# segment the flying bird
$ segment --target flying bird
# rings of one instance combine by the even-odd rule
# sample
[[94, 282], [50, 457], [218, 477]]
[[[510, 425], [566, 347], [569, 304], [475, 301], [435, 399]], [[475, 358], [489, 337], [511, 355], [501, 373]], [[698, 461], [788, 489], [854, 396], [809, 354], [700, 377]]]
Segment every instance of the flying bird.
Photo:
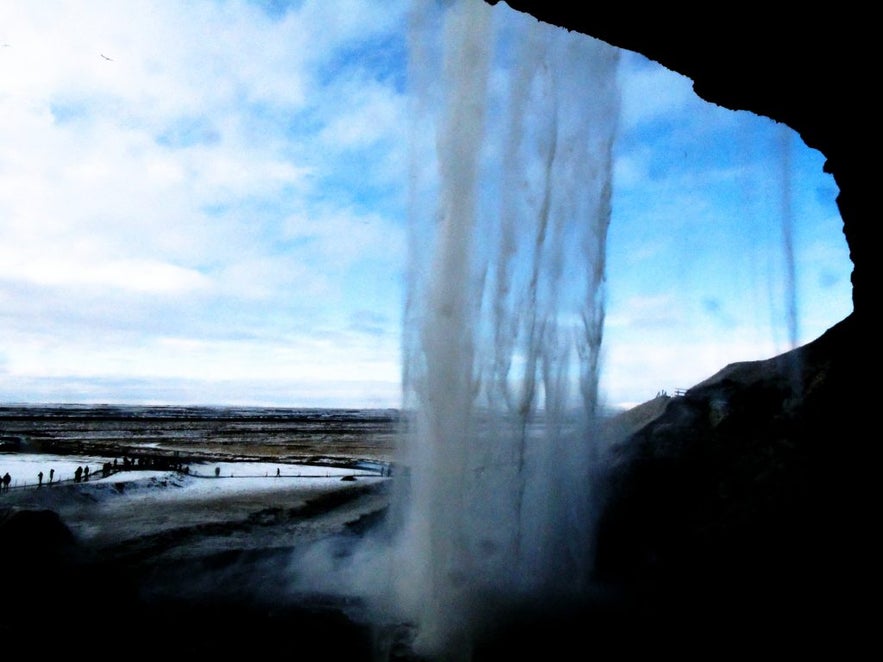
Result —
[[110, 58], [102, 53], [100, 53], [100, 56], [106, 60], [111, 61], [113, 61], [112, 58]]

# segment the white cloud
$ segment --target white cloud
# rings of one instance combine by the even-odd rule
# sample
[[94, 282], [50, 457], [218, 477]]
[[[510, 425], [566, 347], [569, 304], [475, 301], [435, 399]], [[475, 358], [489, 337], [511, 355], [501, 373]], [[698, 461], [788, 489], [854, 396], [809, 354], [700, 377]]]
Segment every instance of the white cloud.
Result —
[[657, 327], [670, 327], [682, 324], [686, 321], [683, 309], [679, 311], [680, 303], [672, 293], [647, 296], [635, 296], [608, 313], [605, 322], [608, 329], [615, 331], [619, 329]]
[[696, 96], [693, 92], [690, 79], [665, 68], [636, 53], [629, 51], [622, 51], [620, 76], [622, 112], [620, 121], [623, 130], [632, 130], [640, 125], [654, 121], [681, 119], [681, 114], [684, 109], [695, 104]]
[[84, 263], [59, 257], [50, 259], [39, 257], [22, 262], [0, 251], [0, 278], [23, 280], [40, 285], [61, 286], [65, 288], [75, 288], [81, 285], [138, 292], [175, 293], [206, 289], [211, 286], [210, 280], [198, 271], [148, 259], [112, 260], [102, 263]]
[[390, 89], [375, 82], [356, 79], [344, 81], [342, 85], [335, 86], [331, 98], [333, 102], [327, 109], [330, 118], [319, 135], [319, 140], [331, 148], [339, 150], [370, 147], [378, 142], [403, 135], [403, 127], [407, 126], [403, 99], [391, 93]]
[[[402, 39], [396, 32], [406, 3], [308, 2], [293, 5], [282, 17], [265, 14], [256, 4], [236, 1], [177, 4], [101, 2], [5, 3], [0, 7], [0, 300], [4, 303], [4, 355], [8, 369], [23, 384], [32, 379], [274, 380], [299, 374], [329, 384], [397, 380], [397, 329], [373, 325], [369, 333], [337, 337], [326, 328], [318, 346], [302, 331], [343, 319], [348, 325], [355, 311], [369, 302], [348, 300], [340, 279], [378, 280], [380, 284], [398, 271], [403, 233], [388, 204], [392, 173], [400, 169], [401, 91], [395, 90], [388, 71], [374, 71], [362, 65], [340, 77], [338, 64], [354, 58], [375, 39]], [[350, 189], [350, 196], [387, 195], [386, 210], [358, 212], [327, 183], [348, 167], [351, 150], [385, 146], [371, 184], [374, 189], [362, 194]], [[397, 309], [400, 283], [391, 288], [388, 308]], [[186, 344], [168, 341], [170, 331], [190, 339]], [[373, 348], [385, 347], [380, 359]]]
[[[403, 79], [406, 1], [305, 0], [274, 16], [245, 0], [178, 3], [48, 0], [0, 3], [0, 138], [0, 321], [3, 331], [4, 400], [23, 392], [102, 398], [114, 390], [161, 400], [162, 382], [177, 398], [248, 399], [248, 393], [309, 394], [308, 379], [328, 402], [337, 382], [342, 398], [397, 397], [409, 116]], [[609, 262], [608, 368], [612, 391], [622, 398], [657, 390], [651, 367], [678, 381], [696, 380], [683, 366], [702, 372], [719, 368], [709, 337], [684, 335], [690, 342], [663, 333], [667, 324], [686, 335], [690, 324], [709, 325], [719, 342], [742, 351], [747, 345], [715, 324], [700, 302], [719, 299], [723, 312], [742, 318], [727, 296], [766, 307], [747, 315], [750, 324], [769, 317], [770, 294], [742, 296], [739, 283], [760, 278], [776, 248], [761, 244], [767, 237], [725, 234], [728, 228], [764, 227], [776, 187], [759, 188], [774, 170], [768, 151], [751, 152], [751, 120], [696, 101], [688, 80], [627, 53], [622, 64], [624, 119], [614, 184], [616, 193]], [[838, 217], [812, 192], [829, 181], [822, 178], [795, 186], [795, 199], [817, 203], [799, 208], [799, 217], [826, 220], [799, 226], [808, 330], [841, 309], [814, 288], [823, 281], [832, 300], [848, 292], [848, 265]], [[720, 273], [730, 270], [743, 280], [723, 285]], [[742, 262], [723, 263], [734, 252]], [[758, 339], [754, 356], [767, 347]]]
[[140, 380], [144, 382], [196, 380], [206, 383], [226, 383], [276, 384], [284, 390], [295, 385], [315, 384], [329, 392], [335, 383], [350, 384], [362, 381], [386, 385], [383, 390], [388, 394], [396, 390], [399, 379], [399, 359], [396, 338], [379, 339], [365, 334], [332, 332], [322, 334], [292, 335], [276, 338], [254, 338], [246, 341], [197, 337], [158, 336], [141, 339], [134, 337], [107, 347], [97, 339], [84, 335], [63, 343], [30, 335], [10, 344], [15, 356], [8, 363], [0, 385], [0, 392], [8, 389], [17, 379]]
[[604, 355], [601, 384], [607, 403], [614, 407], [638, 404], [652, 398], [662, 389], [673, 395], [675, 389], [689, 388], [711, 376], [730, 363], [768, 358], [776, 355], [788, 348], [779, 345], [761, 329], [741, 324], [723, 330], [720, 326], [692, 323], [687, 324], [661, 325], [655, 328], [621, 330], [607, 343]]
[[284, 227], [285, 236], [308, 242], [308, 251], [312, 260], [324, 264], [330, 272], [341, 272], [357, 261], [380, 259], [391, 264], [401, 264], [404, 260], [404, 233], [386, 218], [371, 212], [363, 213], [353, 209], [330, 206], [314, 208], [310, 211], [290, 216], [285, 220]]

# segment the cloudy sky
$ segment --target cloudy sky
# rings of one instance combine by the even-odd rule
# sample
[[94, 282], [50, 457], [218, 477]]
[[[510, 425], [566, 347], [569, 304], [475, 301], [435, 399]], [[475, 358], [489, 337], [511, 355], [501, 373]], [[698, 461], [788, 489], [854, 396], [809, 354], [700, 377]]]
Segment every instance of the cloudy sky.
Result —
[[[402, 316], [406, 284], [409, 152], [408, 0], [194, 0], [190, 2], [75, 0], [6, 0], [0, 11], [0, 401], [187, 403], [367, 407], [400, 405]], [[611, 405], [642, 402], [661, 390], [691, 386], [731, 361], [764, 358], [786, 349], [795, 330], [800, 343], [812, 339], [850, 312], [849, 263], [831, 178], [822, 172], [823, 159], [786, 128], [754, 115], [727, 111], [697, 100], [688, 81], [635, 54], [623, 52], [619, 72], [623, 103], [615, 149], [613, 215], [610, 228], [602, 393]], [[798, 318], [789, 323], [782, 217], [793, 223]], [[492, 10], [502, 26], [514, 13], [502, 3]]]

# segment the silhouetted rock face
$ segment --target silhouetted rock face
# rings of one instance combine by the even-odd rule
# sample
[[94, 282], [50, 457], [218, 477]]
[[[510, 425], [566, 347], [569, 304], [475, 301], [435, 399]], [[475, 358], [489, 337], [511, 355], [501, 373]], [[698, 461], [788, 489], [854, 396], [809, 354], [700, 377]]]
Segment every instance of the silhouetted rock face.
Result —
[[730, 635], [792, 637], [801, 632], [799, 643], [807, 645], [807, 628], [820, 641], [829, 645], [868, 618], [856, 598], [858, 587], [869, 585], [876, 562], [870, 557], [871, 471], [861, 460], [867, 440], [857, 436], [851, 424], [867, 402], [866, 387], [854, 378], [855, 366], [869, 354], [854, 319], [848, 318], [809, 345], [769, 360], [734, 364], [670, 402], [664, 413], [620, 445], [610, 474], [609, 497], [598, 531], [597, 568], [600, 583], [617, 587], [637, 613], [656, 623], [688, 622]]
[[[857, 376], [873, 354], [872, 345], [852, 316], [804, 347], [768, 360], [733, 364], [678, 397], [669, 398], [663, 412], [614, 447], [596, 539], [596, 593], [577, 605], [545, 605], [513, 615], [478, 644], [476, 659], [503, 659], [504, 655], [552, 658], [577, 646], [659, 656], [666, 652], [714, 657], [726, 651], [849, 656], [861, 650], [876, 631], [865, 596], [876, 595], [879, 560], [876, 539], [876, 464], [870, 461], [872, 440], [856, 423], [871, 419], [869, 386]], [[665, 404], [658, 398], [651, 410]]]
[[[877, 630], [866, 596], [876, 596], [878, 569], [876, 534], [876, 464], [870, 461], [873, 438], [856, 425], [871, 418], [869, 385], [855, 376], [868, 368], [873, 346], [853, 316], [848, 318], [808, 345], [769, 360], [732, 364], [679, 397], [671, 397], [661, 413], [614, 447], [596, 539], [596, 592], [577, 604], [540, 604], [505, 618], [477, 644], [475, 659], [504, 659], [508, 657], [558, 658], [581, 646], [591, 650], [616, 651], [618, 655], [675, 653], [702, 660], [736, 652], [849, 657], [867, 645]], [[649, 411], [665, 404], [658, 398]]]

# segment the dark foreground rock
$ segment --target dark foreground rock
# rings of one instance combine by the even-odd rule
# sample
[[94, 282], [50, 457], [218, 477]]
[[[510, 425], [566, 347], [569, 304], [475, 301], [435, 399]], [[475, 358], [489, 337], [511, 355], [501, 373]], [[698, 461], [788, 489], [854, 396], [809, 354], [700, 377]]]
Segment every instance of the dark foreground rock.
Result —
[[[265, 586], [251, 582], [273, 564], [269, 554], [231, 552], [225, 556], [183, 564], [193, 579], [227, 576], [232, 567], [250, 580], [240, 591], [231, 586], [191, 593], [185, 590], [145, 591], [145, 568], [96, 559], [75, 543], [55, 514], [48, 511], [21, 511], [7, 516], [1, 527], [5, 551], [2, 556], [5, 598], [0, 609], [0, 641], [10, 650], [51, 652], [74, 660], [101, 654], [131, 655], [136, 651], [148, 651], [164, 660], [199, 659], [209, 655], [228, 660], [230, 655], [272, 655], [309, 656], [359, 660], [373, 659], [376, 633], [370, 625], [351, 616], [342, 602], [320, 596], [281, 599]], [[263, 578], [271, 583], [275, 577], [263, 573]]]
[[[78, 659], [101, 653], [128, 655], [143, 649], [164, 659], [202, 659], [205, 655], [228, 659], [230, 655], [288, 655], [360, 660], [375, 659], [377, 632], [361, 615], [360, 605], [348, 598], [318, 593], [296, 593], [287, 589], [292, 555], [296, 547], [272, 546], [205, 552], [171, 560], [163, 556], [170, 545], [194, 545], [205, 531], [179, 531], [173, 541], [151, 534], [123, 546], [95, 548], [76, 539], [57, 513], [46, 509], [13, 507], [0, 511], [0, 570], [5, 598], [0, 604], [0, 641], [11, 650], [23, 651], [44, 650]], [[292, 517], [315, 520], [378, 490], [369, 489], [327, 494], [300, 507]], [[382, 521], [382, 512], [359, 516], [333, 535], [338, 555], [346, 556], [371, 519]], [[232, 521], [227, 525], [232, 532], [242, 528], [242, 522]], [[220, 536], [218, 524], [209, 533]]]

